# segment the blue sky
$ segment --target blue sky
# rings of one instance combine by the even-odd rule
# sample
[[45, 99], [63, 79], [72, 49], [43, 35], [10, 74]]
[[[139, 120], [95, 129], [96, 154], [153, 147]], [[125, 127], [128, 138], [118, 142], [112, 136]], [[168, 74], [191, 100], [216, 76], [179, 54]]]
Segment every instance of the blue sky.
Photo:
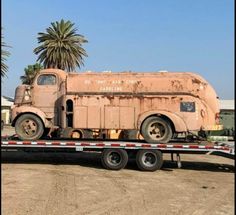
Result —
[[14, 96], [15, 87], [20, 84], [20, 76], [24, 74], [24, 68], [36, 62], [37, 56], [33, 53], [33, 49], [38, 46], [37, 41], [37, 32], [44, 32], [51, 22], [63, 19], [72, 21], [78, 29], [78, 33], [84, 35], [89, 42], [84, 47], [89, 55], [84, 61], [84, 66], [76, 71], [92, 70], [97, 71], [111, 70], [116, 71], [123, 71], [127, 70], [144, 72], [161, 70], [176, 71], [187, 71], [199, 73], [212, 84], [221, 99], [234, 99], [234, 0], [149, 0], [145, 1], [139, 0], [68, 0], [2, 0], [2, 24], [5, 42], [12, 47], [10, 50], [11, 54], [7, 62], [9, 67], [8, 78], [2, 79], [2, 95], [9, 96]]

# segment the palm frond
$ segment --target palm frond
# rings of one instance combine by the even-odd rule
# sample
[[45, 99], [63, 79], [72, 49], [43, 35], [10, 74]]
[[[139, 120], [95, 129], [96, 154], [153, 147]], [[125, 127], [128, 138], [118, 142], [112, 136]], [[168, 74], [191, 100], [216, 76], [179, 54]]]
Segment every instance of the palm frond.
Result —
[[34, 49], [34, 53], [39, 56], [38, 57], [37, 61], [43, 64], [45, 68], [57, 68], [65, 70], [69, 72], [74, 70], [78, 65], [79, 69], [82, 64], [83, 66], [83, 58], [88, 56], [86, 52], [82, 47], [83, 43], [89, 42], [81, 35], [76, 33], [78, 29], [74, 28], [74, 24], [69, 21], [64, 21], [63, 18], [60, 22], [56, 21], [51, 23], [51, 26], [46, 29], [46, 33], [42, 32], [38, 33], [38, 42], [40, 45]]
[[20, 80], [22, 81], [22, 84], [28, 84], [28, 85], [32, 84], [35, 77], [40, 70], [44, 68], [43, 67], [41, 64], [37, 63], [36, 64], [30, 65], [27, 66], [24, 70], [25, 74], [22, 76], [20, 76]]
[[5, 77], [8, 71], [8, 67], [6, 63], [7, 59], [10, 55], [10, 52], [6, 50], [6, 48], [10, 48], [10, 46], [6, 45], [6, 44], [3, 40], [4, 38], [2, 34], [1, 36], [1, 77]]

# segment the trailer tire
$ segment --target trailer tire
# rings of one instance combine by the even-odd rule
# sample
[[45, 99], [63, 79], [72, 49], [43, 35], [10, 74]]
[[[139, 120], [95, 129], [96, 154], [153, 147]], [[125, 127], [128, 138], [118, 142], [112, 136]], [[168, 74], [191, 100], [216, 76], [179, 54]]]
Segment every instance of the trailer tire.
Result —
[[104, 168], [111, 170], [118, 170], [122, 169], [127, 165], [128, 161], [128, 156], [127, 152], [123, 149], [104, 149], [102, 153], [101, 161]]
[[147, 118], [143, 123], [141, 127], [141, 133], [145, 141], [147, 142], [156, 144], [161, 143], [166, 143], [170, 141], [173, 135], [173, 132], [169, 122], [166, 120], [160, 117], [154, 116]]
[[31, 114], [23, 114], [17, 119], [15, 125], [15, 129], [16, 133], [21, 140], [28, 140], [32, 141], [33, 140], [40, 139], [42, 136], [44, 132], [44, 127], [43, 123], [40, 118], [35, 115]]
[[155, 171], [161, 168], [163, 164], [163, 157], [161, 151], [157, 150], [139, 150], [137, 153], [136, 158], [136, 162], [139, 169], [145, 171]]

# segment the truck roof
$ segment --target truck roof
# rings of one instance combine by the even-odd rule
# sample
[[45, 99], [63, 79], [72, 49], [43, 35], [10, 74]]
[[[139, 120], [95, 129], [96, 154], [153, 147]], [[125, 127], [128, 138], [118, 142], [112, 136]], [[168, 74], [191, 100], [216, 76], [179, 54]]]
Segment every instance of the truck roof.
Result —
[[200, 81], [206, 82], [200, 75], [194, 72], [186, 72], [168, 71], [164, 70], [156, 71], [119, 71], [121, 72], [113, 71], [93, 71], [87, 70], [89, 71], [75, 72], [66, 72], [60, 69], [43, 69], [45, 70], [41, 70], [41, 72], [48, 73], [55, 72], [53, 73], [58, 73], [59, 75], [74, 76], [82, 75], [82, 76], [86, 75], [87, 76], [92, 76], [96, 75], [103, 76], [118, 76], [120, 79], [120, 76], [126, 75], [139, 76], [139, 77], [146, 76], [156, 76], [163, 77], [169, 76], [187, 77], [185, 76], [197, 77], [195, 78], [202, 80]]
[[68, 73], [62, 70], [56, 69], [48, 69], [40, 71], [46, 73], [51, 72], [56, 73], [64, 79], [66, 79], [66, 88], [68, 94], [102, 94], [106, 93], [117, 94], [151, 94], [159, 94], [163, 96], [168, 95], [188, 95], [201, 98], [202, 99], [209, 103], [210, 103], [213, 97], [214, 100], [217, 96], [215, 91], [211, 85], [202, 77], [196, 73], [190, 72], [133, 72], [129, 71], [117, 72], [94, 72], [90, 71], [86, 72], [72, 72]]

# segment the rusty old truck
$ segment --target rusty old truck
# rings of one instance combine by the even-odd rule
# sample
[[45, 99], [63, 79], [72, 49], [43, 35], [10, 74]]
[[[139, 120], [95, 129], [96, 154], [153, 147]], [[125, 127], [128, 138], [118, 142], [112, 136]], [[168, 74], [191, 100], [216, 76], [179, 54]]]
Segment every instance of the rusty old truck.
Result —
[[43, 137], [55, 133], [61, 137], [80, 137], [84, 138], [91, 137], [94, 131], [101, 132], [111, 130], [121, 130], [128, 131], [135, 130], [140, 132], [146, 142], [153, 143], [166, 143], [170, 141], [175, 134], [182, 133], [218, 130], [223, 129], [219, 122], [219, 103], [217, 95], [215, 91], [211, 85], [199, 75], [191, 72], [135, 72], [98, 72], [68, 73], [59, 69], [45, 69], [39, 71], [31, 85], [21, 85], [16, 88], [14, 106], [12, 109], [12, 126], [14, 126], [18, 137], [23, 140], [35, 140]]

